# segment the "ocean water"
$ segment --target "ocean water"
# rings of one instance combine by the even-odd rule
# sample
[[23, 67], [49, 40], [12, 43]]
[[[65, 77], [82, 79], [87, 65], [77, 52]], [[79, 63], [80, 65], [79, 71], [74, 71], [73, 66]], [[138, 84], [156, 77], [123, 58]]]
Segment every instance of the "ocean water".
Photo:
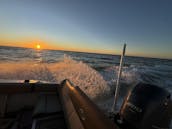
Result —
[[[0, 79], [32, 79], [41, 80], [60, 83], [64, 79], [69, 79], [76, 85], [77, 85], [106, 112], [110, 111], [112, 105], [119, 64], [120, 56], [100, 54], [87, 53], [77, 52], [72, 52], [52, 50], [39, 50], [23, 48], [14, 47], [10, 47], [0, 46]], [[166, 89], [172, 94], [172, 60], [138, 57], [132, 57], [126, 56], [124, 60], [124, 64], [121, 81], [121, 85], [119, 94], [118, 107], [119, 108], [124, 98], [127, 94], [128, 90], [133, 86], [139, 82], [143, 82], [151, 84], [157, 85]]]

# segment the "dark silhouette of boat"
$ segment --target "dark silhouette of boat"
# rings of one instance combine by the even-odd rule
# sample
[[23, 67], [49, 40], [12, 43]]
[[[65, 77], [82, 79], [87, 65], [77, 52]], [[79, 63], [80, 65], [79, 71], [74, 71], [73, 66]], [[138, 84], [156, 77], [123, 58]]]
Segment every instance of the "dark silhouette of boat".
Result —
[[[170, 94], [166, 91], [158, 87], [150, 86], [145, 88], [144, 89], [145, 85], [139, 84], [130, 92], [125, 100], [121, 109], [118, 114], [112, 115], [111, 119], [104, 114], [89, 98], [78, 86], [74, 86], [69, 80], [65, 80], [60, 84], [41, 82], [40, 81], [34, 82], [30, 80], [21, 81], [0, 82], [0, 129], [131, 129], [155, 129], [168, 128], [171, 118], [171, 109], [170, 105], [171, 101], [170, 98]], [[145, 98], [145, 94], [142, 94], [143, 90], [147, 92], [147, 97], [153, 97], [151, 98]], [[154, 95], [152, 96], [152, 91], [154, 91]]]

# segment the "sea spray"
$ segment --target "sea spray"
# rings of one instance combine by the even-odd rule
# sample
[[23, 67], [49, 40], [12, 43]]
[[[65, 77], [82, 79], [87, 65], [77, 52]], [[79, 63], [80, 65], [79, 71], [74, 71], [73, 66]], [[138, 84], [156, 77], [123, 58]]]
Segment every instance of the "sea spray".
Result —
[[[22, 48], [0, 46], [0, 79], [30, 79], [43, 80], [51, 82], [60, 82], [64, 78], [70, 78], [74, 80], [76, 85], [80, 86], [85, 93], [89, 94], [89, 92], [92, 92], [94, 97], [97, 98], [95, 102], [106, 112], [110, 109], [112, 105], [113, 95], [118, 68], [119, 62], [119, 56], [113, 55], [100, 54], [90, 53], [72, 52], [53, 50], [40, 50], [38, 51], [34, 49]], [[172, 95], [172, 60], [158, 59], [152, 58], [136, 57], [132, 57], [126, 56], [125, 61], [122, 77], [119, 101], [119, 107], [128, 91], [136, 82], [152, 83], [159, 86], [166, 88]], [[97, 92], [100, 91], [96, 89], [100, 83], [103, 84], [104, 92]], [[82, 72], [75, 71], [79, 65]], [[64, 54], [70, 55], [72, 58], [63, 57]], [[65, 66], [67, 67], [62, 67], [62, 64], [69, 64]], [[89, 66], [88, 70], [82, 70]], [[97, 80], [97, 84], [93, 81]], [[71, 68], [70, 64], [74, 66]], [[64, 72], [66, 68], [68, 71]], [[70, 69], [74, 69], [72, 70], [70, 74]], [[86, 75], [91, 76], [92, 77], [87, 77]], [[93, 93], [95, 90], [97, 94]], [[72, 78], [73, 74], [75, 77]], [[87, 84], [87, 87], [84, 85]], [[87, 79], [85, 79], [85, 75]], [[88, 95], [91, 96], [92, 94]]]
[[5, 63], [0, 63], [0, 70], [1, 68], [0, 74], [0, 78], [3, 79], [23, 80], [28, 79], [41, 80], [60, 83], [62, 80], [67, 79], [71, 80], [74, 84], [80, 87], [90, 98], [94, 99], [106, 96], [110, 91], [110, 89], [106, 82], [100, 74], [95, 70], [80, 61], [80, 62], [73, 60], [69, 57], [65, 56], [63, 60], [57, 63], [37, 63], [33, 62]]
[[94, 99], [98, 97], [102, 97], [107, 95], [110, 91], [110, 87], [108, 86], [106, 82], [103, 78], [97, 71], [93, 69], [89, 66], [80, 61], [81, 62], [78, 62], [74, 60], [69, 57], [65, 56], [63, 61], [60, 62], [55, 64], [50, 64], [49, 67], [50, 70], [56, 77], [57, 82], [59, 83], [66, 78], [72, 81], [74, 85], [76, 85], [80, 87], [89, 97]]
[[[125, 87], [126, 87], [130, 86], [139, 82], [139, 76], [136, 70], [134, 69], [129, 68], [131, 67], [123, 67], [123, 70], [121, 78], [121, 85]], [[116, 83], [117, 75], [119, 67], [120, 66], [111, 66], [113, 67], [109, 67], [100, 72], [104, 79], [106, 81], [113, 91], [115, 90], [114, 87], [116, 86], [114, 86]]]

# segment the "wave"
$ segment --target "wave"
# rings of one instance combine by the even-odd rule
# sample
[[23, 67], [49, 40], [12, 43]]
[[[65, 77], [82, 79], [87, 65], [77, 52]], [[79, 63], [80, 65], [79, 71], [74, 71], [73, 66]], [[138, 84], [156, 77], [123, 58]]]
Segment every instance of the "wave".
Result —
[[[67, 79], [71, 80], [74, 84], [78, 86], [105, 111], [110, 111], [113, 101], [116, 82], [119, 66], [113, 66], [104, 68], [99, 72], [94, 69], [81, 61], [74, 60], [70, 57], [65, 55], [57, 62], [50, 63], [43, 60], [39, 61], [17, 62], [12, 62], [0, 63], [0, 79], [9, 79], [16, 80], [14, 79], [20, 80], [29, 79], [40, 80], [59, 83], [63, 80]], [[161, 72], [155, 69], [160, 66], [153, 67], [139, 66], [132, 65], [128, 66], [124, 66], [122, 74], [120, 90], [119, 92], [118, 109], [119, 109], [124, 99], [128, 92], [137, 82], [155, 83], [158, 85], [166, 86], [165, 88], [169, 90], [172, 93], [171, 87], [172, 83], [169, 79], [163, 79], [162, 74], [168, 74], [163, 68]], [[158, 78], [161, 77], [161, 79]]]
[[78, 62], [67, 56], [64, 56], [63, 60], [57, 63], [47, 63], [27, 62], [20, 62], [16, 63], [12, 62], [8, 63], [0, 63], [0, 70], [1, 68], [0, 74], [0, 78], [3, 79], [10, 79], [14, 80], [15, 79], [19, 80], [28, 79], [41, 80], [60, 83], [62, 80], [67, 79], [71, 80], [74, 84], [75, 85], [79, 86], [90, 98], [94, 99], [98, 97], [102, 97], [107, 95], [110, 91], [110, 89], [108, 85], [101, 75], [98, 72], [82, 62]]
[[[126, 85], [127, 86], [132, 86], [132, 85], [137, 83], [140, 82], [152, 84], [162, 87], [166, 88], [171, 94], [172, 92], [172, 88], [171, 90], [172, 82], [170, 78], [172, 77], [172, 68], [171, 66], [167, 66], [163, 65], [163, 67], [159, 65], [160, 66], [141, 66], [131, 65], [129, 66], [125, 66], [124, 65], [121, 79], [121, 83]], [[114, 86], [116, 83], [117, 76], [118, 72], [119, 66], [110, 66], [112, 67], [108, 67], [101, 71], [101, 73], [103, 77], [111, 87], [115, 87]]]
[[[103, 92], [105, 86], [107, 91], [108, 87], [110, 91], [114, 91], [115, 86], [118, 72], [119, 66], [109, 66], [107, 67], [103, 66], [99, 66], [102, 68], [98, 69], [94, 68], [94, 69], [88, 65], [80, 61], [73, 60], [72, 58], [68, 56], [64, 56], [58, 57], [58, 61], [54, 61], [54, 57], [50, 58], [51, 53], [48, 54], [48, 58], [42, 58], [42, 53], [38, 52], [33, 56], [36, 58], [34, 61], [28, 60], [26, 61], [15, 63], [17, 61], [12, 61], [4, 63], [1, 62], [0, 65], [1, 70], [0, 74], [0, 78], [13, 79], [28, 79], [45, 80], [47, 81], [60, 83], [62, 80], [67, 78], [74, 82], [73, 83], [84, 88], [81, 89], [87, 92], [85, 93], [91, 94], [91, 96], [98, 96], [95, 94], [99, 94], [97, 89], [94, 95], [92, 95], [90, 90], [89, 85], [94, 88], [95, 87], [97, 88], [98, 86], [102, 87]], [[170, 91], [172, 94], [172, 92], [171, 88], [172, 84], [170, 77], [172, 77], [172, 71], [170, 71], [171, 67], [171, 66], [162, 65], [157, 65], [153, 67], [149, 66], [128, 65], [123, 67], [121, 82], [124, 87], [130, 87], [139, 82], [149, 83], [157, 85], [164, 87]], [[31, 52], [27, 52], [26, 55]]]

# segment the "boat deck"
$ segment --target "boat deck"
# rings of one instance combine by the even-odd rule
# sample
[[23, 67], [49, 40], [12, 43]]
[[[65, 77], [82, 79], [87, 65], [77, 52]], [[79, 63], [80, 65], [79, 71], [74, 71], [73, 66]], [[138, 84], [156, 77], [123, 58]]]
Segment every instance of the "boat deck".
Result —
[[0, 129], [118, 129], [118, 127], [104, 115], [104, 113], [89, 99], [87, 95], [83, 93], [81, 89], [72, 85], [69, 80], [64, 80], [60, 85], [58, 84], [33, 83], [0, 83]]
[[[65, 121], [63, 109], [60, 102], [59, 97], [56, 93], [42, 93], [38, 94], [29, 93], [25, 94], [5, 95], [0, 95], [0, 100], [2, 100], [5, 98], [6, 102], [0, 101], [1, 102], [0, 129], [67, 129]], [[4, 109], [4, 111], [2, 107], [6, 107]]]

